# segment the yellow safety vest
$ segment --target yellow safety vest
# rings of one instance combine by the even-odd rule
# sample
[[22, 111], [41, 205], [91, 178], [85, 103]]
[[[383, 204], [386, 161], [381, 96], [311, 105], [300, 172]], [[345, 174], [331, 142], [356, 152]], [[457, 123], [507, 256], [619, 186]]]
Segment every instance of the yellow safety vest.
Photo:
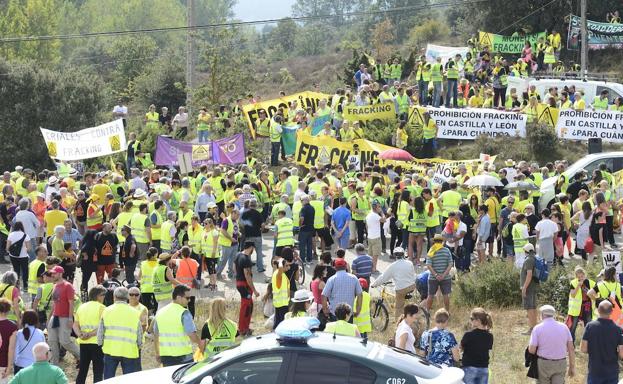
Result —
[[324, 216], [324, 201], [315, 200], [310, 202], [310, 204], [314, 209], [315, 213], [314, 218], [314, 229], [321, 229], [325, 227]]
[[400, 114], [404, 113], [408, 113], [409, 107], [409, 99], [408, 95], [404, 94], [403, 95], [397, 94], [396, 97], [396, 101], [398, 105], [398, 113]]
[[599, 298], [604, 299], [608, 299], [613, 292], [620, 303], [622, 302], [621, 295], [621, 285], [617, 282], [613, 282], [601, 281], [596, 284], [597, 290], [599, 294]]
[[540, 172], [537, 172], [532, 174], [533, 178], [534, 176], [534, 183], [539, 189], [532, 192], [532, 196], [535, 197], [540, 197], [541, 195], [540, 188], [543, 181], [543, 176]]
[[433, 212], [432, 216], [428, 216], [428, 207], [425, 208], [426, 222], [426, 227], [428, 228], [432, 228], [437, 226], [440, 225], [439, 210], [439, 208], [437, 202], [433, 197], [431, 200], [426, 202], [426, 207], [430, 203], [434, 204], [433, 205]]
[[168, 220], [163, 222], [159, 231], [160, 233], [160, 239], [161, 241], [160, 246], [163, 251], [170, 251], [172, 247], [173, 238], [171, 235], [171, 229], [176, 226], [172, 221]]
[[54, 283], [42, 283], [41, 286], [42, 292], [41, 299], [37, 306], [37, 311], [45, 311], [48, 316], [51, 309], [52, 301], [52, 295], [54, 287]]
[[186, 223], [190, 226], [192, 222], [192, 217], [194, 213], [193, 210], [189, 209], [185, 213], [180, 209], [177, 215], [178, 216], [178, 220], [188, 222]]
[[311, 182], [308, 187], [310, 191], [314, 191], [315, 192], [317, 197], [322, 196], [322, 187], [327, 185], [325, 182], [316, 180], [316, 181]]
[[357, 325], [351, 324], [343, 320], [337, 320], [339, 321], [327, 323], [324, 332], [340, 335], [355, 337], [357, 333], [358, 327]]
[[38, 289], [40, 285], [37, 279], [37, 272], [40, 268], [40, 267], [46, 263], [35, 258], [29, 265], [28, 270], [28, 293], [36, 295]]
[[299, 199], [299, 201], [294, 202], [292, 206], [292, 218], [294, 227], [299, 227], [300, 225], [300, 213], [302, 209], [302, 203]]
[[364, 196], [362, 197], [357, 194], [355, 197], [357, 202], [357, 210], [360, 210], [365, 212], [363, 213], [357, 213], [355, 210], [352, 215], [354, 220], [365, 220], [365, 219], [367, 215], [370, 210], [370, 205], [368, 199]]
[[418, 213], [415, 208], [411, 208], [410, 215], [409, 226], [408, 231], [412, 233], [416, 233], [417, 234], [426, 232], [426, 216], [427, 218], [426, 212]]
[[170, 303], [156, 313], [155, 319], [158, 329], [160, 356], [184, 356], [192, 354], [192, 345], [190, 339], [186, 333], [182, 321], [182, 316], [187, 309], [176, 303]]
[[[162, 217], [159, 211], [155, 210], [151, 213], [157, 215], [156, 216], [156, 223], [151, 225], [156, 226], [161, 226], [158, 228], [152, 228], [151, 234], [152, 236], [152, 240], [161, 240], [161, 239]], [[150, 215], [150, 223], [151, 221], [151, 214]]]
[[188, 230], [188, 241], [189, 245], [192, 249], [195, 254], [200, 255], [201, 253], [202, 240], [204, 229], [200, 224], [195, 228], [191, 225]]
[[215, 196], [215, 201], [218, 203], [223, 201], [224, 199], [224, 191], [220, 182], [224, 179], [220, 176], [217, 177], [210, 177], [209, 182], [213, 189], [213, 192]]
[[134, 237], [136, 242], [141, 244], [145, 244], [149, 242], [149, 240], [147, 236], [145, 223], [148, 218], [145, 214], [138, 213], [133, 215], [130, 221], [131, 231]]
[[227, 349], [235, 344], [236, 335], [237, 331], [237, 324], [230, 320], [224, 319], [222, 324], [217, 330], [213, 329], [208, 320], [206, 323], [210, 332], [211, 338], [206, 347], [209, 353], [218, 353], [223, 350]]
[[434, 139], [436, 136], [436, 124], [434, 120], [430, 118], [427, 124], [423, 126], [423, 139], [428, 139], [426, 140]]
[[294, 245], [294, 238], [293, 231], [294, 227], [292, 219], [285, 217], [276, 221], [275, 224], [277, 232], [277, 240], [276, 247], [286, 246], [290, 246]]
[[204, 232], [201, 245], [202, 245], [202, 253], [206, 258], [218, 258], [219, 256], [218, 252], [214, 252], [214, 257], [212, 255], [215, 248], [217, 248], [218, 239], [214, 242], [214, 236], [218, 236], [219, 232], [215, 227], [213, 230], [208, 230]]
[[116, 303], [104, 309], [102, 316], [102, 320], [104, 327], [103, 343], [102, 348], [104, 354], [117, 357], [122, 357], [134, 359], [139, 357], [138, 338], [138, 333], [140, 329], [140, 313], [125, 303]]
[[523, 247], [528, 243], [528, 239], [523, 237], [525, 228], [527, 231], [527, 226], [522, 223], [515, 223], [513, 226], [511, 231], [514, 245], [514, 251], [517, 253], [524, 253]]
[[140, 289], [141, 293], [154, 293], [153, 280], [154, 271], [158, 265], [158, 261], [153, 261], [145, 260], [141, 262], [140, 268], [141, 272]]
[[[582, 290], [578, 289], [575, 296], [569, 295], [568, 304], [568, 315], [573, 316], [579, 316], [581, 312], [582, 298]], [[575, 289], [582, 282], [578, 282], [577, 278], [570, 281], [570, 285]], [[594, 289], [595, 285], [594, 281], [589, 279], [589, 290]], [[592, 311], [592, 312], [594, 316], [594, 311]]]
[[[116, 234], [119, 241], [120, 242], [125, 242], [125, 238], [121, 233], [122, 226], [129, 225], [134, 213], [130, 212], [122, 212], [118, 215], [117, 219], [116, 230]], [[136, 234], [135, 237], [136, 239]]]
[[257, 126], [256, 133], [257, 135], [266, 137], [269, 136], [270, 132], [270, 120], [267, 118], [262, 121], [261, 120], [257, 120]]
[[433, 63], [431, 69], [432, 69], [432, 73], [431, 78], [433, 82], [439, 82], [443, 80], [442, 68], [443, 68], [441, 63]]
[[[353, 324], [356, 325], [360, 333], [367, 333], [372, 331], [370, 316], [370, 296], [368, 292], [362, 291], [362, 303], [361, 310], [359, 316], [354, 316], [353, 320]], [[353, 304], [353, 308], [355, 308], [356, 302], [356, 298]]]
[[[218, 243], [220, 246], [224, 246], [229, 247], [232, 245], [232, 240], [231, 240], [227, 238], [219, 231], [219, 236]], [[234, 225], [233, 220], [229, 217], [226, 218], [227, 222], [228, 222], [227, 233], [230, 237], [231, 238], [233, 238], [234, 229]]]
[[152, 279], [154, 295], [157, 301], [171, 299], [171, 295], [173, 290], [173, 286], [171, 282], [166, 280], [166, 272], [167, 266], [165, 265], [158, 264], [158, 266], [153, 270]]
[[273, 274], [271, 279], [272, 283], [272, 288], [273, 296], [272, 303], [275, 308], [287, 307], [289, 303], [290, 299], [290, 283], [288, 278], [285, 273], [282, 276], [281, 287], [277, 289], [277, 275], [279, 272], [277, 269]]
[[462, 199], [459, 192], [452, 190], [448, 190], [443, 192], [441, 196], [442, 202], [442, 216], [447, 217], [449, 216], [449, 212], [454, 212], [458, 211]]
[[278, 132], [277, 127], [279, 124], [274, 123], [276, 124], [270, 124], [269, 131], [270, 129], [270, 141], [273, 142], [280, 142], [282, 134], [283, 133]]
[[96, 216], [91, 216], [87, 215], [87, 221], [86, 223], [89, 227], [98, 225], [103, 223], [103, 214], [102, 209], [99, 209], [95, 215]]
[[410, 208], [410, 204], [408, 202], [404, 201], [400, 201], [398, 208], [397, 216], [397, 220], [401, 222], [403, 224], [403, 228], [407, 228], [406, 227], [408, 223], [408, 217]]
[[[92, 332], [98, 329], [102, 316], [102, 312], [106, 307], [98, 301], [90, 301], [81, 305], [76, 312], [76, 317], [78, 318], [81, 332], [86, 333]], [[77, 338], [76, 340], [78, 344], [97, 344], [97, 334], [87, 339], [83, 339]]]

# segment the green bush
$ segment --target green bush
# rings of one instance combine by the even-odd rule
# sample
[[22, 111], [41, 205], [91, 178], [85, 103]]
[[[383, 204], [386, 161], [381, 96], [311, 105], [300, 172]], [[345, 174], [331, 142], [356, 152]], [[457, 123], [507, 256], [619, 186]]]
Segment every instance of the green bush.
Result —
[[538, 300], [539, 305], [544, 304], [549, 304], [555, 307], [559, 314], [567, 314], [570, 275], [572, 276], [574, 267], [566, 267], [556, 266], [550, 270], [548, 281], [539, 283]]
[[456, 282], [455, 299], [458, 305], [471, 307], [478, 306], [513, 307], [521, 304], [521, 295], [519, 285], [519, 272], [512, 263], [499, 260], [495, 260], [478, 266], [469, 273], [465, 274], [459, 276]]
[[527, 135], [527, 140], [533, 155], [536, 160], [543, 162], [556, 160], [560, 158], [559, 147], [559, 141], [555, 129], [549, 126], [542, 124], [530, 124], [526, 127]]

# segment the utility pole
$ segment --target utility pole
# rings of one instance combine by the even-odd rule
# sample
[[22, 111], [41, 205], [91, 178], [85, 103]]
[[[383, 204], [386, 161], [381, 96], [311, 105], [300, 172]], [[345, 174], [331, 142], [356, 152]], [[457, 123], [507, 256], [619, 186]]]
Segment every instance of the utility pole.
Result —
[[587, 0], [581, 0], [580, 6], [581, 10], [581, 75], [582, 79], [586, 79], [588, 72], [588, 47], [587, 24], [587, 20], [586, 16], [587, 8]]
[[190, 107], [193, 89], [194, 89], [195, 54], [194, 32], [195, 23], [194, 0], [187, 0], [187, 22], [188, 30], [187, 28], [186, 65], [186, 85], [187, 89], [186, 98], [186, 105], [187, 111], [190, 117]]

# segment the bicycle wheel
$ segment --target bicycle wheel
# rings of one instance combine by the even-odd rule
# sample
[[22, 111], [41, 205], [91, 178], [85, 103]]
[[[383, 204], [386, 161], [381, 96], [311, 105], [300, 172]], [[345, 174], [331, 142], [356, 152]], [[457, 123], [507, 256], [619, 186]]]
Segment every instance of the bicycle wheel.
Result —
[[371, 305], [373, 309], [371, 314], [371, 318], [372, 328], [377, 332], [383, 332], [387, 329], [389, 321], [389, 315], [388, 310], [384, 303], [382, 299], [376, 298]]
[[299, 286], [303, 286], [305, 281], [306, 274], [305, 269], [303, 265], [299, 265], [298, 275], [298, 279], [297, 282]]

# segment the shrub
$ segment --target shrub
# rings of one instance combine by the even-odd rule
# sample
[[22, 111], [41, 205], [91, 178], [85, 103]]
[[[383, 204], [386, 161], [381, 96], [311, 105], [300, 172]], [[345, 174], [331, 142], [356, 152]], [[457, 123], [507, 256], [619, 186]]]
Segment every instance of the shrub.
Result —
[[460, 276], [456, 281], [457, 293], [455, 297], [458, 305], [471, 307], [476, 306], [486, 306], [507, 307], [518, 306], [521, 302], [521, 295], [519, 287], [519, 271], [509, 262], [499, 260], [495, 260], [476, 267], [472, 272]]
[[569, 285], [570, 277], [573, 273], [573, 268], [556, 266], [550, 270], [548, 281], [539, 283], [538, 299], [537, 302], [541, 304], [549, 304], [555, 307], [558, 313], [563, 315], [567, 313], [569, 292]]
[[559, 141], [555, 129], [549, 126], [541, 124], [530, 124], [526, 127], [527, 133], [527, 140], [534, 158], [539, 161], [552, 161], [559, 158]]

